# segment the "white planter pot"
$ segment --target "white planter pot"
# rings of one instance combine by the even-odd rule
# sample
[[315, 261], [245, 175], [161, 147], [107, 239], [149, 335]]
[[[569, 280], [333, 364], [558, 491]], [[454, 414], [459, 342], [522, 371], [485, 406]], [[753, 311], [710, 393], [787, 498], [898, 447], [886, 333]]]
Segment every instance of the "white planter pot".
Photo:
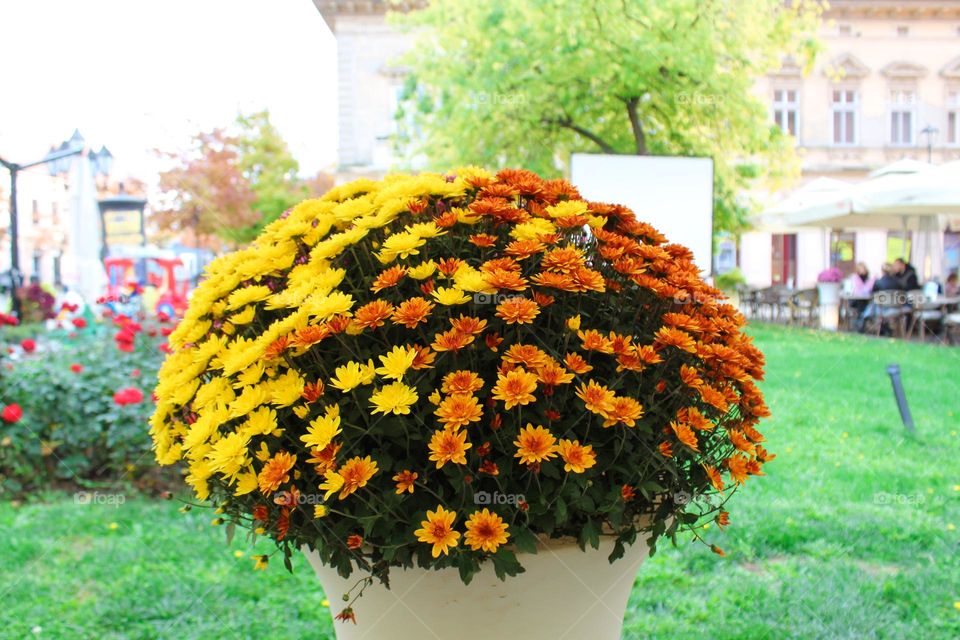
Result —
[[[627, 548], [624, 556], [612, 564], [606, 560], [614, 545], [613, 538], [603, 536], [598, 551], [588, 547], [583, 553], [574, 541], [547, 540], [536, 554], [521, 554], [517, 557], [527, 571], [502, 582], [497, 578], [490, 562], [484, 563], [469, 585], [462, 584], [457, 570], [391, 569], [389, 591], [376, 580], [353, 605], [358, 624], [334, 622], [338, 640], [423, 640], [435, 638], [466, 640], [517, 639], [532, 640], [616, 640], [620, 638], [628, 598], [641, 563], [648, 556], [648, 545], [642, 540]], [[340, 598], [365, 575], [356, 571], [347, 579], [343, 579], [332, 569], [322, 564], [316, 552], [304, 548], [304, 553], [320, 579], [334, 615], [347, 604]]]
[[839, 323], [839, 308], [841, 287], [841, 283], [826, 282], [817, 284], [820, 309], [821, 328], [832, 331], [837, 331]]
[[827, 282], [817, 283], [820, 306], [838, 306], [840, 301], [841, 283]]

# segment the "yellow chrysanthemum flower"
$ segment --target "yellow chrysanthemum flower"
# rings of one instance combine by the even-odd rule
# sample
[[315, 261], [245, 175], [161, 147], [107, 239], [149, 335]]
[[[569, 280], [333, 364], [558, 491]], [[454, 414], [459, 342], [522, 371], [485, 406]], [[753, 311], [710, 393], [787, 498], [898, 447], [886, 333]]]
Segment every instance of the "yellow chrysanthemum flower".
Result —
[[450, 288], [446, 287], [439, 287], [431, 293], [432, 297], [441, 305], [451, 306], [463, 304], [472, 300], [473, 298], [462, 290], [454, 287]]
[[415, 403], [419, 397], [415, 390], [400, 382], [394, 382], [373, 393], [370, 399], [374, 414], [379, 413], [401, 415], [409, 414], [411, 405]]
[[325, 409], [325, 414], [311, 421], [306, 434], [300, 437], [300, 440], [304, 442], [307, 446], [323, 449], [332, 441], [335, 436], [341, 433], [340, 425], [341, 421], [338, 405], [328, 405]]
[[375, 369], [376, 373], [388, 379], [400, 380], [413, 363], [417, 354], [416, 350], [401, 346], [395, 346], [392, 350], [385, 355], [380, 355], [379, 360], [383, 365]]

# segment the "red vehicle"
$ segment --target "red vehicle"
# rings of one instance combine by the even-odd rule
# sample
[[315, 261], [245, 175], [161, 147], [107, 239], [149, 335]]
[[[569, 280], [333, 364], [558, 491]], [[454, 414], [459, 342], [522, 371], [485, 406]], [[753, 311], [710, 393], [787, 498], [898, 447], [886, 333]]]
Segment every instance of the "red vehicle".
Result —
[[[171, 318], [182, 316], [187, 307], [188, 280], [177, 282], [175, 269], [183, 265], [180, 258], [151, 257], [145, 259], [153, 262], [161, 272], [147, 271], [147, 283], [157, 288], [159, 295], [153, 310], [157, 314], [163, 314]], [[109, 257], [104, 259], [104, 265], [108, 278], [108, 286], [106, 302], [116, 313], [130, 311], [119, 308], [135, 302], [138, 306], [142, 287], [136, 280], [135, 267], [137, 259], [123, 257]]]

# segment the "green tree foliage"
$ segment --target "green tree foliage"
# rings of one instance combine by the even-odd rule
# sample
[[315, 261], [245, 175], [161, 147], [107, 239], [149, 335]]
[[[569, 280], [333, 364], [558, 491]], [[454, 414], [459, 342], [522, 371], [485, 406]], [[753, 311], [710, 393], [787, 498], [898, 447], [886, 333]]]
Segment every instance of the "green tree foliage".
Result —
[[299, 201], [327, 190], [333, 185], [332, 178], [322, 173], [306, 181], [298, 177], [299, 166], [279, 132], [271, 122], [267, 110], [246, 115], [240, 114], [230, 130], [220, 129], [196, 134], [188, 148], [176, 153], [160, 153], [172, 162], [171, 168], [159, 174], [163, 205], [154, 212], [152, 220], [166, 234], [189, 234], [189, 240], [216, 250], [224, 243], [232, 246], [247, 243], [257, 236], [263, 227]]
[[417, 43], [403, 62], [412, 69], [398, 115], [401, 133], [398, 140], [409, 156], [423, 154], [431, 166], [444, 167], [467, 163], [496, 167], [522, 166], [546, 175], [562, 174], [572, 151], [654, 155], [709, 156], [715, 160], [715, 221], [717, 230], [738, 230], [744, 222], [747, 204], [741, 193], [758, 179], [777, 180], [796, 172], [792, 141], [771, 124], [765, 104], [751, 93], [756, 78], [778, 67], [788, 54], [810, 66], [817, 47], [814, 35], [821, 11], [819, 3], [804, 1], [748, 0], [557, 0], [548, 3], [537, 0], [434, 0], [428, 7], [399, 18], [401, 22], [418, 29]]

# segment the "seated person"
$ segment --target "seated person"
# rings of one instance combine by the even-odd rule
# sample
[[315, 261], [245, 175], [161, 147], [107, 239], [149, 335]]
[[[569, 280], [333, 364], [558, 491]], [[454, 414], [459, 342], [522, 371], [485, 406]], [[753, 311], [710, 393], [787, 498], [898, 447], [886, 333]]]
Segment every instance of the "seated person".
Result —
[[948, 275], [945, 283], [943, 293], [947, 297], [955, 297], [960, 295], [960, 282], [958, 282], [958, 272], [953, 272]]

